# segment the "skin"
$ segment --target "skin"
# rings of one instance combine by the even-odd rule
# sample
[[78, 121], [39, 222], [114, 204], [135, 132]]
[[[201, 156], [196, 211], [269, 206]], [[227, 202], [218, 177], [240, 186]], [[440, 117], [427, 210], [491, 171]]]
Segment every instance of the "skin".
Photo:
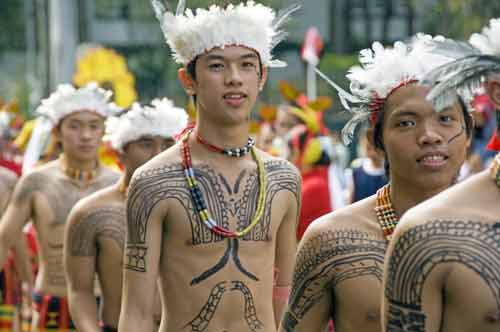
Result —
[[[360, 332], [381, 330], [380, 319], [382, 272], [387, 242], [375, 215], [376, 195], [317, 219], [308, 229], [299, 245], [293, 285], [288, 308], [279, 331], [324, 331], [330, 319], [334, 321], [335, 331], [342, 332], [350, 331]], [[436, 114], [431, 106], [425, 99], [428, 89], [420, 86], [406, 86], [395, 91], [386, 101], [383, 136], [386, 156], [390, 161], [391, 199], [397, 215], [402, 215], [405, 211], [450, 186], [454, 180], [465, 157], [467, 148], [470, 142], [465, 133], [457, 136], [465, 122], [458, 104], [441, 114]], [[426, 168], [418, 161], [424, 153], [437, 150], [443, 151], [448, 157], [446, 163], [437, 169]]]
[[117, 328], [119, 318], [121, 302], [123, 258], [126, 230], [125, 203], [126, 195], [118, 189], [123, 181], [127, 186], [133, 173], [140, 166], [175, 143], [173, 139], [159, 136], [145, 136], [137, 140], [128, 143], [119, 155], [121, 163], [124, 167], [124, 176], [119, 182], [101, 190], [79, 201], [72, 210], [69, 216], [65, 231], [64, 246], [64, 263], [68, 285], [68, 294], [70, 310], [74, 323], [78, 330], [88, 332], [92, 331], [97, 332], [101, 331], [96, 313], [97, 309], [94, 293], [94, 282], [96, 272], [99, 279], [102, 292], [100, 310], [100, 320], [107, 326]]
[[[500, 280], [500, 250], [497, 239], [498, 235], [500, 208], [500, 190], [491, 178], [489, 170], [485, 170], [409, 211], [402, 219], [388, 249], [384, 280], [383, 331], [425, 331], [429, 332], [498, 331], [500, 327], [500, 298], [497, 286]], [[496, 108], [500, 109], [500, 81], [498, 76], [490, 79], [487, 90]]]
[[[7, 252], [22, 235], [22, 228], [29, 220], [33, 221], [39, 239], [39, 265], [40, 269], [34, 287], [36, 291], [57, 296], [66, 296], [66, 285], [62, 265], [62, 255], [63, 233], [67, 215], [74, 204], [83, 197], [116, 181], [118, 175], [110, 170], [103, 167], [99, 167], [95, 178], [88, 183], [84, 183], [70, 178], [61, 170], [60, 160], [54, 160], [21, 177], [17, 184], [10, 202], [0, 223], [0, 265], [5, 262]], [[64, 149], [68, 166], [83, 169], [92, 169], [97, 161], [97, 150], [103, 134], [103, 120], [98, 114], [85, 110], [70, 114], [62, 120], [56, 134]]]
[[[276, 331], [276, 320], [281, 314], [282, 300], [272, 302], [274, 267], [278, 269], [276, 284], [281, 287], [289, 287], [294, 261], [295, 243], [294, 239], [300, 200], [300, 177], [296, 169], [286, 161], [275, 159], [261, 151], [257, 150], [265, 165], [267, 186], [264, 214], [256, 227], [242, 239], [223, 239], [210, 232], [195, 213], [181, 164], [181, 147], [179, 143], [136, 170], [131, 183], [127, 205], [128, 236], [125, 255], [124, 294], [119, 326], [120, 332], [151, 328], [152, 300], [158, 275], [163, 309], [161, 331]], [[215, 49], [199, 57], [196, 66], [196, 82], [182, 69], [179, 74], [186, 91], [197, 96], [199, 134], [207, 141], [219, 146], [232, 147], [245, 145], [248, 135], [248, 117], [267, 75], [267, 69], [260, 76], [257, 53], [244, 47], [228, 46], [223, 49]], [[213, 218], [230, 230], [240, 230], [248, 225], [255, 212], [258, 189], [256, 163], [249, 154], [238, 159], [215, 153], [198, 143], [192, 134], [189, 141], [195, 174]], [[236, 106], [223, 98], [228, 91], [242, 91], [247, 97]]]

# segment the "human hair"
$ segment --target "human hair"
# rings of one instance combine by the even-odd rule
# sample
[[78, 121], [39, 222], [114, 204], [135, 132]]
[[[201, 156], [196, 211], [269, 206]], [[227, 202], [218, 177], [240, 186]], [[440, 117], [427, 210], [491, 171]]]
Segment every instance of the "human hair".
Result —
[[[385, 113], [385, 106], [378, 112], [375, 123], [373, 127], [373, 141], [376, 148], [382, 150], [386, 154], [385, 148], [383, 140], [383, 136]], [[467, 138], [471, 137], [473, 128], [473, 120], [462, 97], [458, 96], [458, 100], [463, 116], [465, 124], [465, 130]], [[389, 177], [390, 166], [387, 158], [385, 158], [384, 166], [385, 170], [386, 176]]]

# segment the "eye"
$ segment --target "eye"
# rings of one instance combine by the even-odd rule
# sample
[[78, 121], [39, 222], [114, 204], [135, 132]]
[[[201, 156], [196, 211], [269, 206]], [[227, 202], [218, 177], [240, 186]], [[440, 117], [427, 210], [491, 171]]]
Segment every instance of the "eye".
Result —
[[224, 69], [224, 65], [221, 63], [213, 63], [209, 65], [209, 69], [213, 71], [222, 71]]
[[401, 120], [397, 123], [397, 127], [412, 127], [416, 125], [416, 122], [413, 120]]
[[243, 65], [244, 68], [256, 68], [256, 65], [252, 62], [244, 62]]
[[444, 123], [448, 123], [452, 121], [453, 121], [453, 117], [452, 117], [448, 115], [440, 115], [439, 118], [440, 121]]

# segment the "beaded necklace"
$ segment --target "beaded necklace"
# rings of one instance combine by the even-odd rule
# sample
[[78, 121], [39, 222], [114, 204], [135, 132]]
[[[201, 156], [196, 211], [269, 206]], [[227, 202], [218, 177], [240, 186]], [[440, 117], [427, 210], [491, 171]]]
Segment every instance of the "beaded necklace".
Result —
[[247, 143], [244, 147], [236, 148], [231, 148], [227, 149], [216, 146], [206, 141], [196, 132], [196, 138], [198, 142], [206, 147], [210, 150], [232, 157], [242, 157], [249, 153], [255, 145], [255, 140], [249, 136]]
[[494, 159], [491, 166], [491, 177], [499, 188], [500, 188], [500, 152]]
[[188, 140], [192, 130], [190, 130], [182, 137], [182, 157], [185, 176], [197, 214], [204, 225], [213, 232], [224, 237], [233, 238], [238, 238], [242, 237], [252, 230], [257, 225], [263, 214], [266, 197], [266, 186], [264, 166], [262, 161], [253, 147], [250, 149], [253, 159], [256, 161], [259, 181], [259, 195], [255, 214], [250, 223], [244, 230], [237, 232], [228, 230], [221, 226], [217, 225], [216, 221], [211, 217], [209, 212], [201, 190], [196, 180], [192, 164], [190, 149]]
[[379, 189], [376, 194], [376, 205], [374, 209], [376, 213], [378, 221], [382, 229], [385, 239], [389, 241], [399, 221], [399, 219], [393, 207], [392, 202], [390, 196], [390, 185], [386, 185]]
[[119, 184], [118, 191], [124, 195], [125, 196], [127, 196], [128, 192], [128, 184], [126, 184], [124, 179], [122, 179]]
[[66, 158], [63, 153], [59, 158], [60, 160], [60, 167], [63, 172], [69, 177], [72, 179], [79, 181], [85, 182], [89, 182], [97, 175], [98, 167], [99, 169], [99, 164], [96, 160], [95, 167], [91, 170], [83, 170], [76, 168], [72, 168], [68, 166]]

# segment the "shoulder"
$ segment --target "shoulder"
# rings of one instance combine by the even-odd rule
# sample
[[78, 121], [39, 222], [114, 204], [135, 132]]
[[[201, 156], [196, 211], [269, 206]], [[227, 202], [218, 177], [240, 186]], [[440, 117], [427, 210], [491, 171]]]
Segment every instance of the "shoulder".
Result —
[[[488, 171], [484, 171], [462, 182], [455, 185], [407, 211], [403, 216], [396, 230], [395, 236], [398, 237], [412, 229], [441, 220], [464, 220], [484, 219], [485, 216], [489, 216], [491, 210], [497, 203], [500, 196], [500, 192], [491, 179]], [[490, 215], [493, 219], [496, 216]]]
[[16, 174], [12, 171], [4, 167], [0, 166], [0, 176], [2, 180], [2, 182], [6, 183], [7, 186], [11, 187], [14, 185], [18, 178]]
[[53, 161], [44, 165], [37, 167], [29, 172], [22, 175], [16, 184], [13, 199], [17, 201], [25, 201], [35, 192], [44, 190], [48, 184], [53, 183], [53, 180], [59, 176], [57, 172], [58, 168], [56, 163], [58, 161]]
[[111, 186], [100, 190], [78, 201], [72, 209], [68, 219], [69, 228], [79, 224], [88, 222], [103, 221], [103, 222], [120, 217], [125, 218], [125, 210], [124, 206], [125, 202], [121, 201], [116, 198], [116, 187]]
[[312, 223], [310, 227], [312, 231], [316, 229], [320, 231], [325, 230], [357, 230], [365, 232], [379, 232], [376, 216], [374, 209], [375, 205], [375, 196], [371, 196], [367, 198], [342, 208], [338, 209], [319, 218]]

